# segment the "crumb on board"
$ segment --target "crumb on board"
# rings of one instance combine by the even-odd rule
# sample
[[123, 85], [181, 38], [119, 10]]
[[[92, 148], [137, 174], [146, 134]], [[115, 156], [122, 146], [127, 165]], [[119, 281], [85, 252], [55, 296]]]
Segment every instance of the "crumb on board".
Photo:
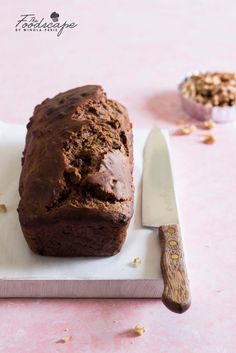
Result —
[[145, 329], [143, 325], [139, 324], [135, 326], [134, 331], [136, 334], [140, 336], [144, 334], [146, 330]]
[[142, 262], [140, 257], [138, 257], [134, 258], [134, 260], [132, 262], [132, 263], [134, 267], [137, 267], [142, 264], [140, 263]]
[[208, 134], [206, 135], [204, 135], [203, 142], [205, 144], [214, 144], [216, 141], [216, 137], [215, 139], [214, 135]]
[[180, 135], [189, 135], [193, 133], [196, 129], [196, 126], [194, 125], [187, 125], [183, 127], [176, 131], [178, 132], [175, 134]]
[[[180, 136], [189, 135], [195, 132], [197, 128], [197, 127], [201, 129], [210, 130], [214, 128], [215, 127], [215, 123], [211, 120], [208, 120], [201, 123], [201, 125], [197, 126], [196, 126], [192, 124], [188, 124], [179, 128], [178, 130], [174, 132], [174, 135]], [[216, 139], [214, 135], [207, 133], [206, 132], [203, 136], [202, 143], [207, 144], [214, 144], [216, 141]]]
[[56, 343], [66, 343], [71, 340], [72, 336], [63, 336], [63, 337], [56, 341]]
[[211, 120], [206, 120], [208, 121], [204, 121], [203, 124], [203, 128], [206, 129], [210, 130], [211, 129], [215, 127], [215, 123]]
[[7, 212], [7, 208], [5, 204], [0, 204], [0, 213], [6, 213]]

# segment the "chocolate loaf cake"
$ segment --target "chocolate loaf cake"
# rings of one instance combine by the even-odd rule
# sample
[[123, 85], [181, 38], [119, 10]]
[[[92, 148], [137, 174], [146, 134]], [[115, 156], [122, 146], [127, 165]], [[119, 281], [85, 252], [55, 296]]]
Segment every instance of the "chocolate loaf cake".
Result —
[[27, 126], [26, 142], [22, 160], [22, 170], [20, 178], [19, 191], [21, 197], [18, 209], [20, 223], [25, 238], [31, 250], [41, 255], [56, 256], [110, 256], [119, 252], [126, 237], [127, 228], [133, 213], [133, 195], [134, 191], [132, 175], [133, 163], [132, 138], [132, 130], [126, 110], [122, 105], [113, 100], [108, 99], [101, 86], [89, 85], [61, 93], [50, 99], [45, 100], [35, 108], [33, 116]]

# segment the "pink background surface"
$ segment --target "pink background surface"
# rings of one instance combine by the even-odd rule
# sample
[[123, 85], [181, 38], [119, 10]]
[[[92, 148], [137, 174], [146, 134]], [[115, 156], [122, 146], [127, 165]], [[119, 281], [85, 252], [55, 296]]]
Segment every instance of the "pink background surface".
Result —
[[[236, 70], [236, 54], [234, 38], [236, 5], [233, 0], [219, 1], [189, 1], [185, 0], [171, 1], [122, 1], [51, 1], [49, 6], [47, 1], [1, 1], [0, 8], [1, 89], [0, 94], [1, 108], [0, 119], [4, 121], [26, 123], [32, 112], [34, 106], [45, 98], [67, 89], [89, 83], [98, 83], [103, 85], [109, 96], [115, 98], [127, 106], [135, 127], [164, 126], [175, 130], [175, 120], [182, 115], [175, 87], [187, 72], [196, 69]], [[236, 285], [234, 280], [236, 267], [235, 249], [236, 245], [235, 234], [236, 225], [235, 210], [236, 198], [235, 194], [236, 164], [235, 146], [236, 124], [217, 125], [214, 133], [217, 139], [216, 145], [207, 146], [200, 143], [201, 130], [190, 137], [171, 137], [174, 172], [182, 219], [182, 225], [192, 293], [192, 308], [181, 316], [170, 312], [157, 300], [21, 300], [1, 299], [0, 352], [22, 352], [26, 353], [53, 352], [110, 352], [211, 353], [235, 353], [236, 301]], [[52, 11], [60, 12], [61, 19], [75, 21], [79, 24], [76, 29], [66, 30], [58, 39], [55, 33], [14, 32], [14, 27], [19, 15], [25, 13], [34, 13], [39, 17], [48, 17]], [[143, 324], [147, 331], [142, 337], [134, 337], [131, 330], [138, 323]], [[55, 343], [64, 335], [71, 335], [72, 339], [66, 343]]]

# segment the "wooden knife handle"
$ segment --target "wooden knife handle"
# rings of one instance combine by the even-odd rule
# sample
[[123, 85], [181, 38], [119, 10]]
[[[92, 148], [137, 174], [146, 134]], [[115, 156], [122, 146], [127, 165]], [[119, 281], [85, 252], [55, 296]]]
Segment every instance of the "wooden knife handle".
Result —
[[168, 225], [166, 226], [162, 226], [159, 228], [162, 251], [161, 262], [161, 266], [162, 274], [164, 281], [164, 291], [162, 296], [162, 300], [166, 307], [172, 311], [178, 313], [182, 313], [186, 311], [189, 307], [191, 302], [190, 295], [189, 284], [184, 258], [182, 243], [180, 233], [180, 229], [178, 225]]

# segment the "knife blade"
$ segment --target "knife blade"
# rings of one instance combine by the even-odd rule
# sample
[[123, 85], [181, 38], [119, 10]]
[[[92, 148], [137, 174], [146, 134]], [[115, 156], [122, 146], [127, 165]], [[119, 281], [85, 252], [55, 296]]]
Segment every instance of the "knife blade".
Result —
[[161, 267], [164, 284], [164, 289], [162, 297], [162, 301], [170, 310], [178, 313], [182, 313], [188, 309], [191, 303], [189, 285], [185, 263], [179, 221], [178, 211], [175, 193], [168, 142], [166, 136], [167, 132], [158, 128], [154, 128], [149, 135], [146, 142], [144, 150], [143, 172], [142, 193], [142, 223], [144, 227], [149, 227], [159, 229], [159, 234], [162, 252], [161, 259]]

